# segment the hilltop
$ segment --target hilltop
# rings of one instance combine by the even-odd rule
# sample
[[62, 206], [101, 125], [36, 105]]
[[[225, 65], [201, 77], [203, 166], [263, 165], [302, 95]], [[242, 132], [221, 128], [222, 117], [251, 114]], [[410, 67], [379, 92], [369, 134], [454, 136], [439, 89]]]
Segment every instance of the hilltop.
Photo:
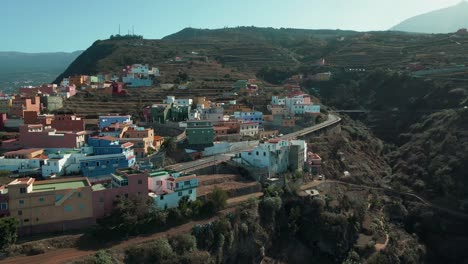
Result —
[[410, 18], [393, 27], [391, 30], [411, 32], [430, 33], [451, 33], [455, 32], [459, 29], [468, 27], [468, 2], [462, 1], [457, 5], [423, 14]]
[[[162, 81], [172, 82], [174, 74], [182, 71], [204, 71], [205, 65], [220, 64], [226, 74], [237, 73], [256, 76], [261, 69], [272, 69], [292, 74], [299, 71], [303, 72], [326, 71], [332, 69], [342, 69], [347, 67], [372, 69], [378, 67], [383, 67], [395, 70], [403, 70], [411, 63], [418, 63], [427, 68], [436, 68], [466, 63], [463, 46], [468, 42], [467, 36], [461, 36], [455, 40], [446, 35], [411, 34], [402, 32], [361, 32], [329, 30], [279, 29], [268, 28], [240, 27], [210, 30], [188, 28], [159, 40], [135, 39], [120, 39], [98, 40], [78, 57], [54, 82], [59, 82], [62, 78], [76, 74], [90, 74], [120, 72], [123, 66], [135, 63], [147, 63], [160, 68], [162, 72], [170, 73]], [[189, 60], [204, 61], [196, 69], [180, 63], [174, 63], [174, 57], [183, 57]], [[325, 58], [326, 64], [319, 68], [316, 61]], [[207, 69], [204, 77], [218, 73]], [[283, 80], [272, 80], [280, 82]]]

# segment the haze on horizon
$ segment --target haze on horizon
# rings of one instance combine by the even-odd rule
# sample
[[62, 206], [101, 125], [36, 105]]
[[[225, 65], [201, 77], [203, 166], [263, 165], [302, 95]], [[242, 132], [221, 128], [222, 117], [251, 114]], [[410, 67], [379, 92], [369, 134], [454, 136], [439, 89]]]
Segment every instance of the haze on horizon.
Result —
[[217, 28], [243, 26], [276, 27], [314, 29], [344, 29], [360, 31], [386, 30], [406, 19], [423, 13], [457, 4], [460, 0], [332, 0], [325, 1], [309, 0], [291, 0], [287, 1], [277, 0], [239, 0], [235, 2], [223, 0], [208, 0], [196, 1], [173, 0], [169, 1], [155, 0], [104, 0], [100, 1], [90, 0], [71, 1], [55, 0], [3, 0], [0, 4], [0, 17], [2, 41], [0, 41], [0, 51], [43, 52], [73, 51], [87, 49], [96, 39], [106, 39], [113, 34], [117, 34], [120, 25], [122, 35], [134, 29], [135, 33], [149, 39], [158, 39], [187, 27], [200, 28]]

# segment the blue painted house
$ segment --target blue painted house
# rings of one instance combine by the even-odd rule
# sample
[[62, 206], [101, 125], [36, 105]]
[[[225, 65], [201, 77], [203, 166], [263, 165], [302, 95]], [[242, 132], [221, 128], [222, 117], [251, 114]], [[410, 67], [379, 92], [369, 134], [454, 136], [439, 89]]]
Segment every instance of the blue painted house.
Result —
[[116, 169], [132, 167], [136, 161], [133, 149], [132, 150], [133, 143], [128, 143], [120, 144], [118, 139], [110, 137], [91, 137], [88, 141], [88, 145], [93, 148], [94, 155], [80, 158], [80, 170], [83, 175], [90, 178], [108, 175], [115, 172]]
[[259, 123], [260, 126], [262, 126], [263, 122], [263, 113], [259, 111], [245, 112], [236, 112], [238, 111], [234, 112], [234, 116], [235, 118], [243, 121], [244, 122], [254, 122]]

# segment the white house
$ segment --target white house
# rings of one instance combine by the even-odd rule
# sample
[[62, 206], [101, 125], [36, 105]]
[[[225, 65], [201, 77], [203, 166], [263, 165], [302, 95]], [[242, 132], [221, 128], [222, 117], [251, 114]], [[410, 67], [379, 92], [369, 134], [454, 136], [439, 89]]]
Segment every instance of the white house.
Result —
[[255, 137], [258, 135], [259, 131], [259, 123], [255, 122], [246, 122], [240, 124], [240, 135], [243, 136], [248, 136]]
[[[240, 152], [234, 159], [236, 162], [250, 166], [260, 168], [267, 168], [270, 177], [271, 177], [279, 173], [284, 173], [291, 167], [295, 168], [296, 167], [302, 168], [304, 162], [306, 158], [307, 148], [307, 144], [302, 140], [280, 140], [274, 139], [261, 144], [249, 151]], [[297, 155], [300, 154], [300, 157]]]

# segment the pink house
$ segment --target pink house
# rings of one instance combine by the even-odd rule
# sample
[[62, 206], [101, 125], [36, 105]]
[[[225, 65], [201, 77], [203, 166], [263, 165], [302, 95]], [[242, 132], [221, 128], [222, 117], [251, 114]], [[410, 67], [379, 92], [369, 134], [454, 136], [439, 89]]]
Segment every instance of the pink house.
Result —
[[57, 133], [57, 130], [49, 127], [45, 127], [41, 123], [36, 125], [24, 125], [20, 127], [19, 139], [12, 141], [4, 141], [1, 147], [6, 149], [31, 148], [79, 148], [85, 145], [85, 131], [75, 132], [68, 131], [64, 132]]
[[114, 207], [114, 201], [119, 197], [128, 197], [137, 195], [140, 196], [148, 196], [148, 173], [134, 170], [130, 168], [125, 169], [119, 169], [113, 174], [111, 182], [104, 184], [99, 184], [93, 185], [93, 203], [94, 217], [97, 219], [109, 215]]

